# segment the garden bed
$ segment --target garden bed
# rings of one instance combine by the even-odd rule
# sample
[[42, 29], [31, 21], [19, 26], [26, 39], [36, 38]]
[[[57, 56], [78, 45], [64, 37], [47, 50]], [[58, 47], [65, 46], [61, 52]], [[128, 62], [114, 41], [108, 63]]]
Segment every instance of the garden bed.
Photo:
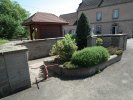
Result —
[[87, 68], [83, 68], [69, 69], [61, 67], [64, 65], [59, 65], [49, 66], [50, 64], [49, 65], [46, 61], [45, 63], [47, 66], [48, 64], [49, 77], [50, 76], [55, 76], [69, 78], [81, 78], [91, 76], [97, 73], [98, 72], [103, 70], [107, 67], [121, 60], [122, 55], [116, 56], [118, 55], [115, 55], [111, 56], [109, 57], [111, 58], [107, 59], [109, 60], [103, 63], [99, 64], [98, 65]]

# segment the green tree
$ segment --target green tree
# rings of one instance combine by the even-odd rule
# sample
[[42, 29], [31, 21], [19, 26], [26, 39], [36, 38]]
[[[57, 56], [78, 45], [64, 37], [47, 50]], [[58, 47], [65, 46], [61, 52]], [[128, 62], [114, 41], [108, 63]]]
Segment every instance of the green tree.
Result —
[[21, 36], [26, 37], [29, 32], [28, 32], [26, 28], [22, 26], [22, 24], [23, 20], [24, 20], [29, 17], [29, 13], [18, 4], [17, 2], [9, 0], [0, 0], [0, 38], [5, 38], [10, 39], [14, 37], [15, 38], [17, 38]]
[[78, 21], [77, 25], [76, 36], [76, 40], [78, 47], [79, 50], [84, 48], [87, 47], [87, 36], [90, 35], [90, 30], [91, 30], [89, 25], [88, 22], [87, 18], [84, 13], [82, 13]]

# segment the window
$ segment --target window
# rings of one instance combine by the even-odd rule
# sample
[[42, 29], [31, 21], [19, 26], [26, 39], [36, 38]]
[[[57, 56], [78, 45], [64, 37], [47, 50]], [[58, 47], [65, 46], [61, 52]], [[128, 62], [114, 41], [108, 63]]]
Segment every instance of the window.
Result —
[[96, 19], [97, 21], [101, 21], [102, 19], [102, 12], [97, 12], [96, 15]]
[[116, 9], [114, 10], [113, 11], [113, 16], [112, 14], [113, 19], [118, 19], [119, 17], [119, 11], [120, 10]]
[[101, 34], [102, 33], [102, 29], [101, 25], [97, 25], [96, 28], [96, 34]]

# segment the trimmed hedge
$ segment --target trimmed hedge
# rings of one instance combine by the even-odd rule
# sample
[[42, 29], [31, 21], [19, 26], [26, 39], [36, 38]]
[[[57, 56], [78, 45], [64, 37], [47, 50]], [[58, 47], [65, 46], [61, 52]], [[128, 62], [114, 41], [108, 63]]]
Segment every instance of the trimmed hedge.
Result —
[[109, 57], [109, 53], [107, 49], [103, 47], [99, 46], [95, 46], [95, 47], [86, 48], [80, 51], [75, 52], [72, 57], [71, 62], [74, 64], [79, 66], [80, 67], [90, 67], [106, 61], [107, 61]]

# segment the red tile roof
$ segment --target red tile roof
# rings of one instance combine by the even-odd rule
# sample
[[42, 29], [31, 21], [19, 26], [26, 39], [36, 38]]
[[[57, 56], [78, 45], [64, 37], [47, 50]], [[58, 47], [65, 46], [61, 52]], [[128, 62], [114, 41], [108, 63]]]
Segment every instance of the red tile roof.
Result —
[[37, 23], [35, 22], [39, 23], [37, 22], [44, 23], [53, 23], [64, 24], [68, 24], [68, 22], [67, 22], [61, 18], [59, 18], [59, 17], [55, 15], [50, 13], [38, 12], [36, 13], [23, 22], [23, 25], [26, 25], [30, 23]]

